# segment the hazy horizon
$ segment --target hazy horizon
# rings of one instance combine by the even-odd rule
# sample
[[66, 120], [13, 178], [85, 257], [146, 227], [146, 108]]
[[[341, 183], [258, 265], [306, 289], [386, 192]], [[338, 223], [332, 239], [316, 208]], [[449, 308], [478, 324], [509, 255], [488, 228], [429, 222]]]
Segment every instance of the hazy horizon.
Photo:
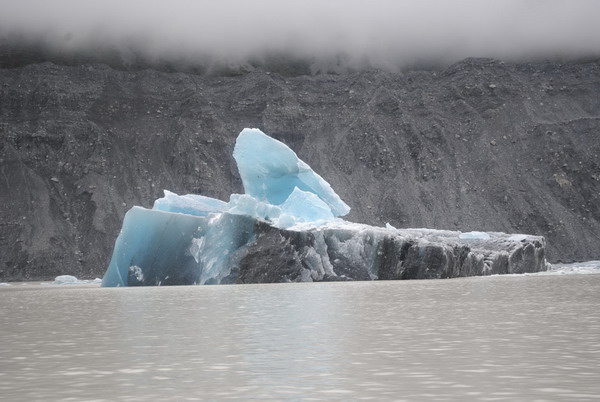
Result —
[[206, 60], [239, 65], [275, 53], [283, 53], [324, 63], [336, 63], [348, 66], [370, 66], [391, 69], [424, 61], [450, 63], [469, 57], [489, 57], [510, 60], [526, 60], [550, 57], [575, 58], [600, 56], [600, 25], [596, 22], [600, 11], [600, 2], [591, 0], [462, 0], [452, 2], [441, 0], [375, 0], [367, 3], [354, 0], [304, 1], [244, 0], [203, 1], [182, 0], [171, 2], [156, 0], [105, 1], [92, 3], [73, 0], [19, 0], [0, 3], [0, 41], [6, 44], [17, 41], [35, 41], [50, 50], [66, 54], [105, 48], [115, 49], [125, 63], [140, 57], [150, 60], [167, 59], [180, 59], [192, 62]]

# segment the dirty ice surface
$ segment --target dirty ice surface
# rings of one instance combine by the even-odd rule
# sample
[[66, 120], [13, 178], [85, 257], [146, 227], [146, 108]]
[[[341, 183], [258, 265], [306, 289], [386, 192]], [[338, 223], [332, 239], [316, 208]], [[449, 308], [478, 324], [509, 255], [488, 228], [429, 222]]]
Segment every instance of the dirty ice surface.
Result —
[[600, 274], [600, 260], [595, 260], [591, 261], [581, 262], [562, 264], [552, 264], [550, 269], [546, 271], [540, 272], [533, 274], [523, 274], [526, 275], [554, 275], [577, 274]]

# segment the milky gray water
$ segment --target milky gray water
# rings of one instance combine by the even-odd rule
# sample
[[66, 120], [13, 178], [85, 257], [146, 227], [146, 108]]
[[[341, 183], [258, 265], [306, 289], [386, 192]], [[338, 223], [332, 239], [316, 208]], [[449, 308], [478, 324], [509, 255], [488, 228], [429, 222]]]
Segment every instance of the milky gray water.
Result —
[[477, 400], [600, 401], [600, 275], [518, 276], [418, 281], [134, 288], [100, 288], [95, 285], [48, 286], [15, 284], [0, 287], [0, 401], [55, 400], [75, 401], [202, 400], [252, 399], [257, 400], [396, 400], [419, 401]]

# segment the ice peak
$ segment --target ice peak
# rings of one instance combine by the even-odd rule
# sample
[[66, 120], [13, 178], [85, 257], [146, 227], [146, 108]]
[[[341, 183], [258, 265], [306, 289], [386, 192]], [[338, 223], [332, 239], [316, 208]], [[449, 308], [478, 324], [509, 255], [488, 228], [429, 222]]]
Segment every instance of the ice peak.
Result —
[[297, 188], [302, 191], [314, 194], [329, 207], [334, 216], [344, 216], [350, 211], [350, 207], [345, 203], [341, 199], [324, 179], [310, 168], [310, 166], [300, 159], [293, 150], [281, 142], [270, 137], [257, 128], [245, 128], [239, 135], [236, 141], [233, 156], [237, 163], [244, 187], [245, 193], [257, 199], [275, 205], [282, 205]]

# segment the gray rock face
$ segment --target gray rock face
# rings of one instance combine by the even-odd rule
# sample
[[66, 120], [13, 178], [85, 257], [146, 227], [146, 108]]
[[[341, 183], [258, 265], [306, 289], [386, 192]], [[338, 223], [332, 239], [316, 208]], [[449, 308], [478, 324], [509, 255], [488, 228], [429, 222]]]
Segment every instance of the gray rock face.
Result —
[[[0, 71], [0, 280], [48, 279], [63, 273], [92, 278], [104, 273], [126, 209], [160, 197], [163, 187], [179, 193], [194, 192], [222, 199], [242, 189], [231, 155], [235, 138], [243, 127], [259, 127], [290, 146], [335, 188], [337, 193], [353, 208], [348, 220], [378, 225], [389, 222], [395, 226], [541, 234], [548, 239], [547, 257], [552, 261], [600, 259], [600, 63], [594, 62], [565, 64], [547, 63], [517, 65], [488, 60], [466, 60], [441, 71], [418, 71], [396, 74], [372, 70], [346, 74], [288, 77], [260, 72], [224, 77], [150, 71], [125, 72], [100, 65], [62, 66], [45, 63]], [[398, 255], [385, 253], [381, 277], [452, 275], [478, 269], [480, 262], [468, 258], [461, 249], [425, 250], [422, 257], [398, 239], [389, 239], [382, 247], [398, 250]], [[366, 278], [374, 273], [345, 263], [342, 252], [331, 260], [341, 270]], [[518, 271], [518, 261], [530, 261], [537, 249], [523, 249], [522, 256], [508, 255], [511, 268]], [[441, 273], [423, 272], [422, 259], [446, 262]], [[505, 265], [495, 258], [491, 268], [501, 271]], [[258, 272], [240, 272], [240, 278], [253, 278]], [[297, 247], [297, 240], [289, 238], [287, 248]], [[289, 261], [266, 255], [284, 266]], [[290, 273], [299, 267], [290, 262]], [[329, 241], [344, 242], [335, 235]]]

